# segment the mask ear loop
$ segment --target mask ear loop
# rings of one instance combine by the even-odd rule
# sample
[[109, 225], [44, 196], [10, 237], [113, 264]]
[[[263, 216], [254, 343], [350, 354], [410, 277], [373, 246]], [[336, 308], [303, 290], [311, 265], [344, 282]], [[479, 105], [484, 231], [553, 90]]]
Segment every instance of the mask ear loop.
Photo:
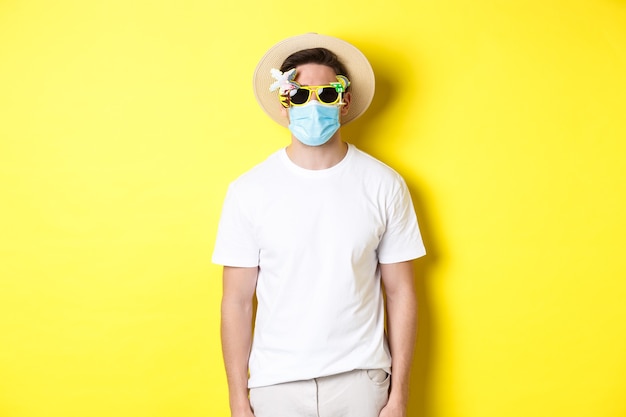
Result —
[[343, 105], [347, 104], [343, 101], [343, 94], [347, 89], [350, 84], [350, 82], [347, 77], [346, 77], [342, 75], [338, 75], [336, 76], [337, 82], [331, 82], [330, 85], [335, 88], [336, 92], [339, 93], [340, 97], [340, 102], [339, 100], [338, 105]]

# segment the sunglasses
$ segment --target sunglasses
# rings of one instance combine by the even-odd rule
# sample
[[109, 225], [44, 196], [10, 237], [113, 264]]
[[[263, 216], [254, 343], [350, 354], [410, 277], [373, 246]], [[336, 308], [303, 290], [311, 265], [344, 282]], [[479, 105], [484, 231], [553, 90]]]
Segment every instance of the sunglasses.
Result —
[[350, 84], [346, 77], [343, 84], [340, 82], [335, 82], [327, 85], [309, 86], [299, 86], [295, 90], [291, 90], [288, 94], [279, 97], [283, 107], [296, 106], [301, 106], [307, 104], [314, 93], [320, 103], [328, 105], [342, 104], [342, 94], [345, 90], [345, 85]]

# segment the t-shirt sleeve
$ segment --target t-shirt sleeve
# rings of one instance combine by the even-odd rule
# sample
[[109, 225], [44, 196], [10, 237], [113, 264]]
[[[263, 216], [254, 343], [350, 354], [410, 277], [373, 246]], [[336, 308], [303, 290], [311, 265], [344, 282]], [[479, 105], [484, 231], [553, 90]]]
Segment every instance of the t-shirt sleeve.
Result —
[[212, 257], [212, 262], [219, 265], [241, 267], [253, 267], [258, 266], [259, 260], [259, 249], [256, 241], [254, 237], [250, 208], [247, 209], [242, 203], [235, 184], [231, 184], [225, 198], [219, 223], [216, 241]]
[[399, 177], [399, 181], [390, 202], [387, 207], [387, 215], [386, 228], [378, 247], [378, 254], [379, 262], [385, 264], [407, 261], [418, 258], [426, 254], [410, 194], [407, 186], [403, 179]]

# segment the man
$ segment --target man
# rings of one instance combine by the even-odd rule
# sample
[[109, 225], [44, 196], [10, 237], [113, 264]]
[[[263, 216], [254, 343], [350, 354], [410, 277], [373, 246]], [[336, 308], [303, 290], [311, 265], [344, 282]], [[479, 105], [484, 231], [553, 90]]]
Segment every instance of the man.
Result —
[[[404, 181], [395, 171], [342, 140], [339, 126], [359, 117], [368, 107], [374, 94], [374, 74], [368, 61], [357, 48], [339, 39], [312, 33], [287, 39], [272, 47], [259, 62], [254, 75], [255, 94], [266, 114], [291, 130], [291, 143], [233, 182], [228, 189], [212, 261], [223, 266], [222, 341], [232, 417], [397, 417], [406, 415], [409, 376], [416, 329], [416, 301], [413, 284], [412, 260], [425, 254], [410, 196]], [[252, 338], [253, 299], [256, 292], [258, 305]], [[381, 280], [386, 294], [387, 332], [385, 336], [385, 319]]]

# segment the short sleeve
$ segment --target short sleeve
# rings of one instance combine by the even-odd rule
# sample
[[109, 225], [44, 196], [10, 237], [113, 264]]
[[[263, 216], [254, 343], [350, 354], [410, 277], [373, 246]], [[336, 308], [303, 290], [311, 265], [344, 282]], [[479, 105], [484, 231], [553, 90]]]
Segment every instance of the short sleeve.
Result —
[[235, 185], [231, 183], [225, 198], [219, 223], [216, 241], [212, 257], [212, 262], [219, 265], [241, 267], [251, 267], [258, 266], [259, 260], [259, 249], [255, 238], [251, 215], [251, 207], [246, 207], [242, 202]]
[[413, 206], [411, 197], [407, 186], [403, 179], [399, 178], [396, 189], [386, 209], [387, 213], [386, 229], [381, 239], [378, 249], [378, 254], [379, 262], [385, 264], [407, 261], [421, 257], [426, 253], [419, 228], [417, 218]]

